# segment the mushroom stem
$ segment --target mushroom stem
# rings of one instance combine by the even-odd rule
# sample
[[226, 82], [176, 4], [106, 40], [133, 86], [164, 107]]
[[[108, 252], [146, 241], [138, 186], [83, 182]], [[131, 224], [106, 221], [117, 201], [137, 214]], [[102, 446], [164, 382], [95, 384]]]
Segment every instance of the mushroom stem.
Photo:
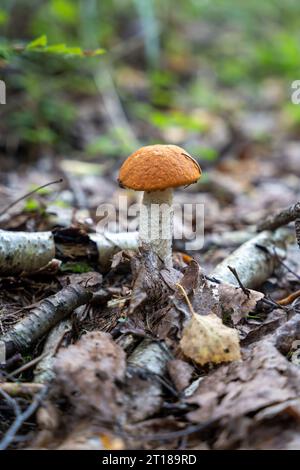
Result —
[[172, 206], [173, 196], [173, 191], [172, 188], [161, 191], [144, 192], [140, 212], [139, 238], [140, 244], [145, 243], [150, 244], [153, 250], [164, 262], [167, 267], [172, 267], [172, 247], [173, 225], [173, 210]]

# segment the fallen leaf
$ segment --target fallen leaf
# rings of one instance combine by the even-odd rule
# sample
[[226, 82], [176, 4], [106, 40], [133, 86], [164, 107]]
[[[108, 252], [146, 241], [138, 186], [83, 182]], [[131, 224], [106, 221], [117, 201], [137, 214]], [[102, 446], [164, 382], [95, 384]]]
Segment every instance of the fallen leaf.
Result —
[[[189, 413], [189, 418], [194, 422], [210, 419], [226, 419], [226, 422], [242, 416], [253, 414], [275, 403], [280, 403], [298, 396], [300, 389], [299, 380], [300, 372], [281, 355], [270, 341], [265, 340], [256, 345], [246, 353], [243, 362], [224, 365], [208, 376], [201, 382], [194, 396], [189, 399], [189, 403], [199, 404], [199, 409]], [[207, 406], [207, 396], [211, 397], [211, 406]]]
[[182, 338], [180, 342], [180, 347], [185, 355], [197, 363], [201, 365], [205, 364], [209, 362], [215, 363], [236, 361], [241, 359], [238, 335], [237, 331], [224, 325], [221, 319], [214, 314], [210, 314], [205, 316], [194, 313], [191, 319], [184, 328]]
[[54, 369], [56, 376], [53, 383], [52, 393], [54, 398], [58, 399], [63, 396], [64, 400], [68, 400], [73, 409], [72, 413], [72, 417], [65, 417], [70, 421], [85, 417], [102, 420], [110, 421], [114, 421], [121, 407], [119, 398], [120, 392], [115, 382], [123, 380], [125, 372], [125, 355], [122, 349], [114, 342], [109, 334], [95, 331], [82, 336], [78, 342], [59, 352], [55, 361]]
[[241, 288], [225, 283], [219, 284], [219, 292], [220, 302], [222, 306], [222, 310], [223, 314], [229, 314], [232, 321], [234, 325], [237, 325], [241, 319], [246, 317], [250, 312], [254, 310], [258, 301], [264, 298], [264, 294], [260, 292], [253, 290], [248, 289], [248, 297]]

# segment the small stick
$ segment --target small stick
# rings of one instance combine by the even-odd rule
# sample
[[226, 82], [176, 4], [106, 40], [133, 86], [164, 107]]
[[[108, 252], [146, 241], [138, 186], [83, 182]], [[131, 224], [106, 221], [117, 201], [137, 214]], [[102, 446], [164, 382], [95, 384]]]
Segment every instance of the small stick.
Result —
[[250, 297], [250, 293], [249, 289], [245, 288], [243, 284], [240, 279], [236, 269], [234, 267], [228, 266], [228, 268], [232, 273], [236, 279], [239, 285], [239, 286], [244, 293], [248, 298]]
[[278, 304], [284, 306], [286, 306], [290, 304], [295, 300], [300, 297], [300, 290], [299, 290], [295, 292], [282, 299], [277, 301]]
[[12, 443], [15, 438], [16, 434], [25, 421], [37, 410], [46, 394], [48, 389], [45, 386], [35, 398], [29, 407], [22, 413], [18, 415], [0, 443], [0, 450], [5, 450]]
[[266, 230], [274, 230], [282, 226], [294, 221], [300, 217], [300, 202], [297, 203], [285, 209], [278, 212], [274, 215], [269, 216], [266, 220], [264, 220], [258, 224], [257, 229], [257, 233]]
[[60, 183], [64, 182], [63, 181], [62, 177], [61, 179], [47, 183], [43, 185], [38, 187], [14, 201], [1, 211], [0, 212], [0, 217], [2, 216], [10, 209], [18, 203], [34, 194], [40, 190], [45, 188], [51, 185]]
[[24, 364], [17, 369], [10, 373], [10, 377], [13, 377], [27, 370], [35, 365], [43, 359], [43, 358], [48, 354], [44, 352], [44, 353], [28, 362], [29, 363]]

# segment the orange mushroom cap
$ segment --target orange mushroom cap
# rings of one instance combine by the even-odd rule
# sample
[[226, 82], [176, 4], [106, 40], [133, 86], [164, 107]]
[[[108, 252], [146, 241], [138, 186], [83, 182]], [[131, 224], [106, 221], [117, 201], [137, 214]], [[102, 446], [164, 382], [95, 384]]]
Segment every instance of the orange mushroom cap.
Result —
[[121, 186], [139, 191], [154, 191], [163, 190], [170, 188], [188, 185], [196, 182], [201, 177], [201, 169], [198, 163], [183, 149], [175, 145], [149, 145], [141, 148], [128, 157], [122, 165], [119, 174], [119, 182]]

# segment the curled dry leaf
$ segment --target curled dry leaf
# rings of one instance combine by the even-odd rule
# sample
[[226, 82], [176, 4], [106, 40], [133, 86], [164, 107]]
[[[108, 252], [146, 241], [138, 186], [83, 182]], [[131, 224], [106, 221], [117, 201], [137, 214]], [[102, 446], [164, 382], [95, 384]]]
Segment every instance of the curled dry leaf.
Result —
[[246, 317], [249, 313], [255, 309], [257, 302], [263, 298], [264, 294], [260, 292], [253, 290], [248, 289], [248, 295], [245, 294], [241, 288], [229, 284], [223, 283], [218, 286], [219, 288], [219, 296], [223, 314], [225, 313], [229, 313], [234, 325], [237, 325], [241, 319]]
[[203, 365], [209, 362], [218, 363], [235, 361], [241, 358], [238, 334], [237, 331], [224, 325], [219, 317], [212, 313], [208, 315], [204, 316], [193, 313], [192, 318], [185, 327], [183, 331], [183, 335], [180, 344], [182, 350], [185, 355], [199, 364]]

